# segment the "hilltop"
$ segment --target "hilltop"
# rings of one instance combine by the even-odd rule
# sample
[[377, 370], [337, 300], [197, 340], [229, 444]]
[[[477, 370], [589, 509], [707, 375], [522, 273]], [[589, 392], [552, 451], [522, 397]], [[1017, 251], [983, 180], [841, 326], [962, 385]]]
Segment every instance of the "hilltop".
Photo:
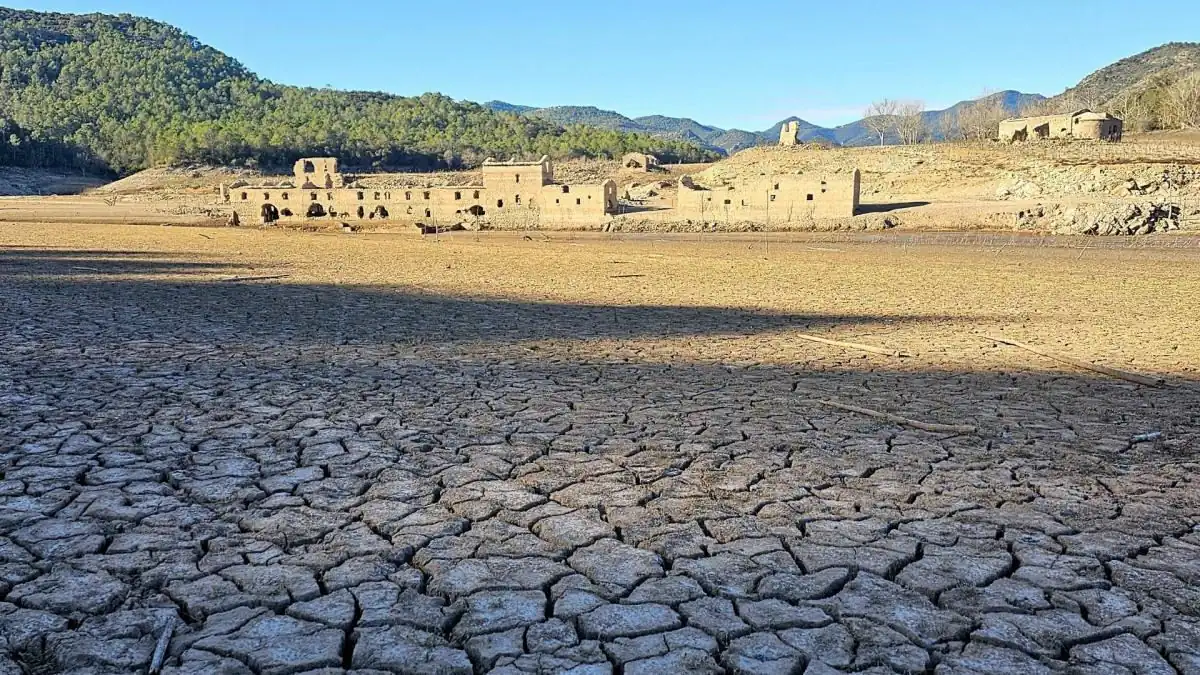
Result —
[[21, 166], [65, 167], [125, 173], [153, 165], [186, 162], [282, 167], [302, 155], [339, 155], [349, 166], [434, 168], [476, 164], [487, 156], [616, 156], [629, 151], [651, 152], [668, 159], [695, 161], [712, 154], [686, 142], [585, 126], [568, 126], [434, 94], [411, 97], [286, 86], [263, 80], [234, 59], [167, 24], [129, 15], [41, 13], [0, 8], [0, 130], [10, 142], [0, 146], [0, 163]]
[[1200, 42], [1186, 43], [1168, 43], [1118, 61], [1087, 76], [1077, 85], [1068, 89], [1055, 99], [1072, 100], [1086, 107], [1108, 107], [1123, 97], [1159, 89], [1183, 77], [1200, 72]]

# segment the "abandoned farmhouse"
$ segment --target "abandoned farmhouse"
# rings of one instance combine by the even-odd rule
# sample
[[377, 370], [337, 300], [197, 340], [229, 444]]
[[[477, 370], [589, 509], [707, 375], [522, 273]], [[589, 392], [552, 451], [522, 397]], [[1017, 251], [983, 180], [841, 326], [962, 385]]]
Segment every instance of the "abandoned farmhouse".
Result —
[[335, 158], [304, 158], [295, 163], [292, 182], [277, 185], [221, 187], [221, 201], [233, 206], [240, 216], [265, 223], [311, 218], [382, 220], [392, 219], [427, 225], [451, 224], [486, 217], [492, 222], [535, 228], [541, 221], [574, 224], [597, 223], [617, 212], [617, 185], [611, 180], [589, 185], [568, 185], [555, 182], [552, 163], [546, 156], [535, 162], [500, 162], [490, 159], [482, 165], [483, 185], [471, 186], [381, 189], [347, 185]]
[[1106, 113], [1097, 113], [1084, 108], [1071, 113], [1007, 119], [999, 123], [999, 136], [1000, 141], [1009, 142], [1048, 139], [1066, 139], [1097, 140], [1115, 142], [1122, 140], [1123, 121]]

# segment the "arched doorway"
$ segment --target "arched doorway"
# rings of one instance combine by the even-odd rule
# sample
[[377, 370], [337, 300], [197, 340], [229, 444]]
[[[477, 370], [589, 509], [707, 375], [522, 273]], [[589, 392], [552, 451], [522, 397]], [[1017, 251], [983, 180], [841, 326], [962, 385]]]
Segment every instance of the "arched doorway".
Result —
[[279, 220], [280, 215], [278, 209], [273, 204], [267, 203], [261, 207], [261, 218], [264, 223], [272, 223]]
[[485, 215], [485, 211], [483, 207], [479, 205], [473, 205], [466, 211], [471, 215], [476, 217], [480, 217]]
[[381, 219], [387, 219], [390, 215], [387, 209], [384, 206], [380, 205], [374, 209], [373, 215]]
[[318, 203], [312, 203], [308, 208], [306, 215], [306, 217], [311, 218], [322, 217], [326, 215], [326, 211], [322, 205]]
[[359, 206], [357, 209], [357, 217], [361, 219], [365, 217], [365, 211], [363, 206]]

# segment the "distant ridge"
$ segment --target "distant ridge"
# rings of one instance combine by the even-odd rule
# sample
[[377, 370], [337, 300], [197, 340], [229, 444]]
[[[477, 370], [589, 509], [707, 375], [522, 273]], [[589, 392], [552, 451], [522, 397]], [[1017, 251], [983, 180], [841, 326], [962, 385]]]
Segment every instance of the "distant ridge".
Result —
[[[680, 118], [658, 115], [630, 118], [614, 111], [604, 110], [589, 106], [558, 106], [546, 108], [536, 108], [496, 101], [483, 104], [497, 111], [516, 112], [565, 125], [581, 124], [619, 131], [643, 133], [665, 138], [696, 142], [708, 148], [729, 154], [758, 145], [777, 143], [782, 125], [793, 120], [800, 123], [800, 139], [804, 142], [820, 142], [837, 145], [858, 146], [875, 144], [879, 141], [862, 120], [831, 128], [822, 127], [797, 117], [789, 117], [762, 131], [728, 130], [700, 123], [690, 118]], [[1043, 96], [1009, 90], [988, 95], [981, 100], [998, 99], [1005, 109], [1013, 114], [1027, 105], [1044, 100]], [[947, 114], [952, 115], [975, 101], [963, 101], [947, 109], [926, 111], [924, 115], [928, 125], [936, 137], [937, 121]]]

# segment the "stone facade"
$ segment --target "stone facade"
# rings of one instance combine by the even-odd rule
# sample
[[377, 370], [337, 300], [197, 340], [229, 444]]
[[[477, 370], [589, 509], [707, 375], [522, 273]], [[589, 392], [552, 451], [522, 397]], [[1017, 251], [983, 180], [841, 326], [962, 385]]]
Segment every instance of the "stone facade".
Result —
[[335, 158], [304, 158], [295, 163], [293, 182], [272, 186], [247, 186], [221, 189], [222, 201], [233, 206], [241, 217], [263, 223], [311, 219], [372, 220], [393, 220], [427, 226], [440, 226], [484, 219], [499, 226], [536, 227], [554, 223], [586, 225], [603, 222], [618, 211], [616, 183], [610, 180], [596, 185], [568, 185], [554, 182], [552, 162], [544, 157], [535, 162], [500, 162], [490, 159], [482, 165], [483, 185], [473, 186], [384, 189], [346, 185]]
[[751, 221], [767, 223], [798, 222], [815, 219], [852, 217], [858, 208], [860, 193], [860, 171], [854, 170], [851, 174], [830, 176], [790, 175], [767, 177], [708, 188], [696, 186], [690, 179], [681, 180], [676, 203], [676, 210], [680, 218], [705, 221]]
[[641, 153], [632, 152], [624, 155], [621, 160], [621, 164], [623, 168], [628, 169], [649, 172], [653, 171], [659, 168], [659, 162], [658, 158], [652, 155]]
[[781, 129], [780, 134], [779, 145], [784, 146], [794, 146], [800, 144], [799, 135], [800, 131], [798, 121], [793, 120], [784, 123]]
[[341, 188], [345, 186], [345, 181], [339, 170], [338, 160], [334, 158], [305, 158], [297, 161], [294, 166], [293, 173], [297, 185], [303, 188], [323, 188], [328, 189]]
[[1078, 139], [1116, 142], [1121, 140], [1123, 128], [1123, 121], [1106, 113], [1098, 113], [1083, 109], [1071, 113], [1006, 119], [1000, 123], [998, 136], [1000, 140], [1007, 142], [1050, 139]]

